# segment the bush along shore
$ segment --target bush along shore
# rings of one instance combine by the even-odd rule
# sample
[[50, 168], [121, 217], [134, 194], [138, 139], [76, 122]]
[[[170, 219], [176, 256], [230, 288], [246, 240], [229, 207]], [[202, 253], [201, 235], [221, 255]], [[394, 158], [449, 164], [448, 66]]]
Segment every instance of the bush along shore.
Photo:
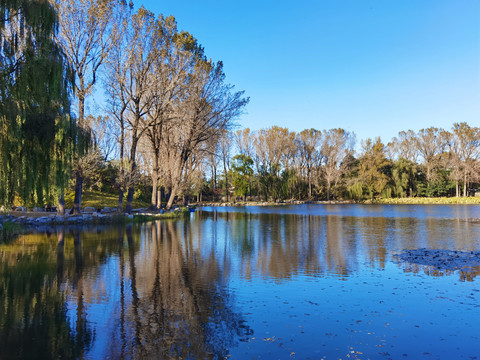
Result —
[[25, 226], [36, 227], [46, 225], [93, 224], [109, 224], [135, 222], [141, 222], [152, 221], [160, 219], [167, 219], [180, 218], [190, 213], [188, 208], [176, 208], [169, 212], [151, 212], [145, 209], [137, 209], [131, 214], [125, 214], [116, 212], [108, 211], [99, 212], [88, 209], [80, 214], [76, 215], [60, 215], [55, 213], [37, 212], [27, 212], [25, 208], [8, 214], [0, 215], [0, 230], [14, 227]]
[[371, 200], [364, 201], [364, 203], [379, 204], [389, 204], [396, 205], [394, 204], [404, 205], [402, 204], [409, 205], [480, 205], [480, 196], [473, 197], [416, 197], [394, 198], [382, 198]]
[[204, 202], [196, 204], [200, 207], [221, 206], [239, 206], [237, 207], [246, 206], [281, 206], [290, 205], [313, 204], [353, 204], [358, 203], [353, 200], [341, 200], [319, 201], [312, 201], [290, 200], [283, 200], [275, 202], [271, 201], [250, 201], [212, 202]]

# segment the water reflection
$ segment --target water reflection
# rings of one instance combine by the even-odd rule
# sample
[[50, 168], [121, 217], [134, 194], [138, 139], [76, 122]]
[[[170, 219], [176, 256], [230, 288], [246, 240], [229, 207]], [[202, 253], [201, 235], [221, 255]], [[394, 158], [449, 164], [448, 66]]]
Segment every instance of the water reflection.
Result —
[[[376, 323], [382, 310], [402, 313], [391, 305], [398, 303], [400, 307], [413, 296], [430, 310], [431, 301], [417, 294], [423, 283], [407, 281], [402, 277], [414, 272], [420, 278], [459, 277], [461, 281], [473, 282], [480, 273], [480, 269], [452, 272], [407, 263], [393, 264], [392, 255], [404, 249], [424, 248], [472, 251], [480, 249], [480, 227], [454, 218], [444, 217], [436, 210], [433, 218], [423, 216], [369, 216], [379, 209], [371, 208], [365, 216], [352, 216], [359, 208], [350, 208], [345, 216], [335, 207], [320, 210], [307, 207], [305, 212], [253, 211], [198, 211], [189, 219], [127, 226], [82, 228], [52, 228], [47, 232], [19, 236], [0, 246], [0, 358], [50, 358], [125, 359], [148, 358], [222, 359], [247, 345], [259, 353], [263, 352], [258, 323], [273, 323], [277, 329], [295, 319], [302, 319], [302, 327], [311, 329], [311, 337], [305, 340], [305, 353], [312, 356], [313, 339], [321, 338], [324, 343], [333, 336], [335, 326], [359, 326], [364, 335], [372, 333], [366, 326]], [[357, 322], [360, 305], [369, 321]], [[328, 329], [317, 335], [318, 320]], [[350, 341], [354, 335], [347, 333], [338, 343]], [[417, 317], [407, 315], [403, 324], [416, 321]], [[465, 311], [460, 301], [454, 311]], [[343, 300], [342, 309], [336, 307], [338, 298]], [[365, 344], [364, 338], [355, 338], [357, 344]], [[300, 348], [300, 337], [294, 340]], [[401, 288], [408, 290], [398, 296]], [[385, 327], [379, 323], [378, 332]], [[263, 339], [273, 338], [265, 333]]]
[[[470, 251], [480, 248], [480, 228], [459, 219], [420, 218], [358, 217], [330, 215], [321, 216], [292, 214], [210, 211], [200, 211], [195, 215], [204, 229], [196, 229], [194, 233], [203, 238], [212, 238], [214, 242], [224, 241], [224, 252], [235, 252], [239, 259], [237, 266], [239, 273], [249, 280], [254, 275], [281, 280], [303, 273], [313, 276], [323, 276], [328, 275], [347, 276], [358, 272], [360, 268], [366, 267], [383, 269], [390, 260], [392, 253], [405, 249], [422, 247], [438, 249], [454, 249]], [[479, 274], [472, 270], [468, 276], [462, 275], [462, 278], [471, 279]], [[438, 273], [431, 269], [429, 273], [433, 276]], [[405, 264], [405, 270], [411, 271], [411, 267]]]
[[[62, 228], [56, 229], [57, 233], [25, 235], [1, 247], [0, 327], [1, 355], [10, 358], [31, 358], [41, 354], [41, 358], [104, 358], [108, 356], [123, 359], [146, 358], [208, 358], [217, 359], [227, 356], [230, 348], [252, 332], [238, 313], [234, 311], [233, 296], [228, 289], [228, 267], [224, 269], [216, 259], [215, 248], [205, 255], [201, 250], [201, 242], [194, 238], [189, 230], [189, 223], [173, 222], [147, 224], [143, 227], [108, 228], [97, 231], [81, 231], [77, 228], [66, 230]], [[34, 348], [28, 344], [36, 338]]]
[[[155, 355], [159, 358], [199, 358], [223, 358], [238, 339], [250, 331], [243, 323], [241, 316], [233, 311], [231, 296], [227, 289], [225, 275], [215, 258], [215, 251], [203, 256], [194, 242], [187, 223], [159, 222], [144, 227], [141, 231], [143, 248], [136, 254], [133, 250], [132, 228], [127, 227], [126, 232], [129, 251], [128, 261], [130, 286], [130, 311], [125, 311], [121, 328], [130, 329], [131, 333], [121, 334], [121, 338], [130, 338], [135, 340], [122, 345], [119, 357], [136, 358], [147, 358]], [[109, 350], [115, 354], [116, 347]]]
[[[34, 244], [31, 238], [27, 236], [22, 236], [15, 242], [0, 247], [0, 346], [2, 358], [76, 358], [81, 356], [81, 347], [76, 346], [76, 338], [73, 330], [66, 316], [67, 311], [64, 294], [60, 291], [63, 268], [56, 266], [55, 251], [51, 252], [48, 248]], [[62, 263], [63, 249], [61, 235], [59, 235], [58, 258]], [[35, 237], [42, 241], [50, 241], [48, 234]]]

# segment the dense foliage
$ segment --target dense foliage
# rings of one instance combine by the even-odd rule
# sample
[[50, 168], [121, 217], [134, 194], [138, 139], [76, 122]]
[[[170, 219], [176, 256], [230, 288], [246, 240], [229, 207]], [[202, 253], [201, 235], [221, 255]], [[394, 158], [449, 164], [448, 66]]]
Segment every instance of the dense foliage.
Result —
[[56, 196], [61, 194], [65, 185], [72, 148], [71, 139], [75, 128], [69, 117], [69, 101], [70, 79], [67, 66], [61, 50], [54, 39], [56, 28], [56, 13], [49, 2], [36, 0], [1, 0], [0, 5], [0, 74], [0, 204], [11, 204], [17, 196], [26, 204], [52, 202]]

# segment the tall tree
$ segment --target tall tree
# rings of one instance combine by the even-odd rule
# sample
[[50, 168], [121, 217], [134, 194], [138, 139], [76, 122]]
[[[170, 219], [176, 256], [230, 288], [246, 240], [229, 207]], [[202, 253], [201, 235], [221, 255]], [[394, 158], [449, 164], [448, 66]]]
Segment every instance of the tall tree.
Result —
[[176, 101], [175, 110], [177, 117], [176, 129], [177, 133], [175, 149], [177, 149], [175, 167], [172, 171], [172, 190], [167, 204], [167, 208], [171, 207], [180, 183], [185, 166], [190, 156], [197, 151], [211, 139], [218, 136], [223, 132], [231, 127], [232, 123], [241, 113], [244, 107], [250, 99], [243, 97], [243, 91], [233, 92], [234, 87], [225, 83], [225, 76], [222, 62], [213, 63], [202, 58], [196, 62], [194, 71], [190, 74], [188, 90]]
[[307, 179], [308, 187], [308, 198], [312, 199], [312, 194], [313, 174], [320, 167], [321, 161], [320, 145], [321, 143], [322, 131], [311, 129], [307, 129], [297, 134], [297, 139], [300, 163], [300, 169], [304, 171]]
[[371, 199], [382, 194], [387, 187], [389, 180], [388, 172], [391, 162], [386, 158], [384, 145], [378, 137], [374, 142], [371, 139], [367, 139], [363, 144], [362, 154], [359, 159], [358, 172], [358, 177], [357, 181], [361, 183], [364, 189], [368, 194]]
[[244, 197], [244, 201], [246, 201], [247, 195], [251, 187], [251, 178], [253, 175], [253, 160], [248, 155], [240, 154], [233, 157], [232, 172], [233, 179], [232, 182], [234, 186], [234, 193]]
[[355, 141], [355, 135], [343, 129], [337, 128], [339, 129], [333, 129], [323, 132], [322, 137], [321, 152], [323, 164], [322, 173], [327, 185], [327, 200], [330, 200], [331, 187], [333, 183], [335, 186], [340, 180], [346, 169], [343, 165], [343, 161], [346, 156], [352, 153]]
[[259, 178], [266, 200], [272, 195], [275, 200], [279, 198], [281, 190], [281, 180], [280, 178], [282, 170], [286, 169], [285, 166], [286, 155], [290, 146], [289, 142], [292, 138], [288, 129], [276, 126], [266, 129], [262, 129], [257, 132], [254, 139], [255, 157], [257, 165], [257, 171]]
[[[65, 183], [63, 173], [67, 171], [64, 153], [57, 147], [66, 137], [61, 140], [56, 134], [64, 130], [69, 136], [69, 95], [71, 83], [67, 64], [61, 51], [54, 39], [58, 19], [50, 2], [37, 0], [19, 0], [15, 1], [1, 0], [0, 5], [0, 184], [0, 203], [11, 204], [17, 194], [25, 203], [40, 204], [52, 201], [53, 194], [61, 194]], [[58, 176], [52, 175], [53, 170]]]
[[443, 129], [432, 127], [425, 129], [421, 129], [416, 135], [414, 142], [416, 148], [423, 160], [423, 164], [425, 169], [425, 175], [428, 185], [434, 178], [434, 171], [437, 164], [438, 156], [444, 152], [448, 142], [448, 137], [446, 133]]
[[76, 178], [74, 208], [73, 213], [80, 213], [83, 177], [84, 170], [81, 166], [88, 163], [89, 158], [81, 159], [88, 151], [90, 139], [89, 134], [92, 130], [85, 120], [85, 101], [88, 95], [92, 94], [93, 89], [99, 75], [99, 71], [109, 52], [117, 41], [119, 27], [122, 23], [121, 18], [124, 12], [125, 2], [117, 0], [54, 0], [55, 8], [59, 15], [59, 31], [57, 39], [72, 66], [75, 75], [74, 92], [78, 102], [78, 127], [82, 130], [77, 138], [79, 154], [75, 172]]
[[[480, 159], [480, 127], [472, 127], [463, 121], [462, 123], [455, 123], [453, 126], [453, 140], [454, 157], [456, 161], [460, 162], [463, 172], [463, 197], [468, 196], [468, 184], [474, 181], [480, 179], [480, 167], [479, 163]], [[458, 195], [458, 189], [457, 191], [457, 197]]]
[[156, 80], [153, 84], [152, 92], [154, 93], [151, 110], [147, 113], [148, 123], [146, 134], [150, 144], [152, 155], [152, 194], [151, 207], [157, 208], [160, 201], [157, 190], [160, 183], [160, 161], [161, 157], [160, 150], [162, 146], [163, 136], [168, 126], [167, 122], [175, 120], [174, 106], [175, 100], [182, 96], [183, 92], [187, 91], [188, 85], [188, 77], [193, 68], [195, 56], [200, 54], [204, 51], [196, 45], [196, 40], [189, 34], [185, 32], [178, 32], [175, 19], [172, 15], [164, 19], [161, 15], [157, 22], [157, 32], [156, 51], [159, 55], [154, 63], [154, 73]]
[[[110, 107], [115, 118], [119, 123], [122, 130], [122, 137], [128, 132], [130, 145], [128, 163], [128, 170], [125, 183], [128, 191], [125, 212], [131, 212], [137, 167], [136, 159], [138, 143], [148, 127], [147, 115], [151, 110], [155, 94], [152, 90], [155, 86], [156, 78], [154, 72], [156, 59], [160, 56], [156, 42], [159, 38], [158, 29], [154, 14], [142, 7], [126, 20], [127, 25], [123, 29], [120, 40], [116, 42], [108, 63], [108, 92], [110, 96]], [[126, 142], [122, 139], [121, 164], [123, 163], [123, 147]], [[121, 187], [119, 199], [119, 209], [123, 196], [123, 192]]]

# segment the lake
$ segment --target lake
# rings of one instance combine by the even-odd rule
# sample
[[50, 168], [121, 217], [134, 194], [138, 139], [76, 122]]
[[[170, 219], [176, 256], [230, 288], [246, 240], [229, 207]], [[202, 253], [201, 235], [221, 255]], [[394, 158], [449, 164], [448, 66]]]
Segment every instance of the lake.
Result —
[[464, 359], [480, 358], [480, 266], [451, 271], [400, 260], [395, 256], [405, 249], [459, 250], [466, 253], [480, 251], [480, 225], [464, 221], [469, 218], [480, 218], [480, 206], [442, 205], [290, 205], [274, 207], [203, 207], [184, 219], [123, 226], [53, 227], [4, 241], [0, 246], [0, 359], [136, 359]]

